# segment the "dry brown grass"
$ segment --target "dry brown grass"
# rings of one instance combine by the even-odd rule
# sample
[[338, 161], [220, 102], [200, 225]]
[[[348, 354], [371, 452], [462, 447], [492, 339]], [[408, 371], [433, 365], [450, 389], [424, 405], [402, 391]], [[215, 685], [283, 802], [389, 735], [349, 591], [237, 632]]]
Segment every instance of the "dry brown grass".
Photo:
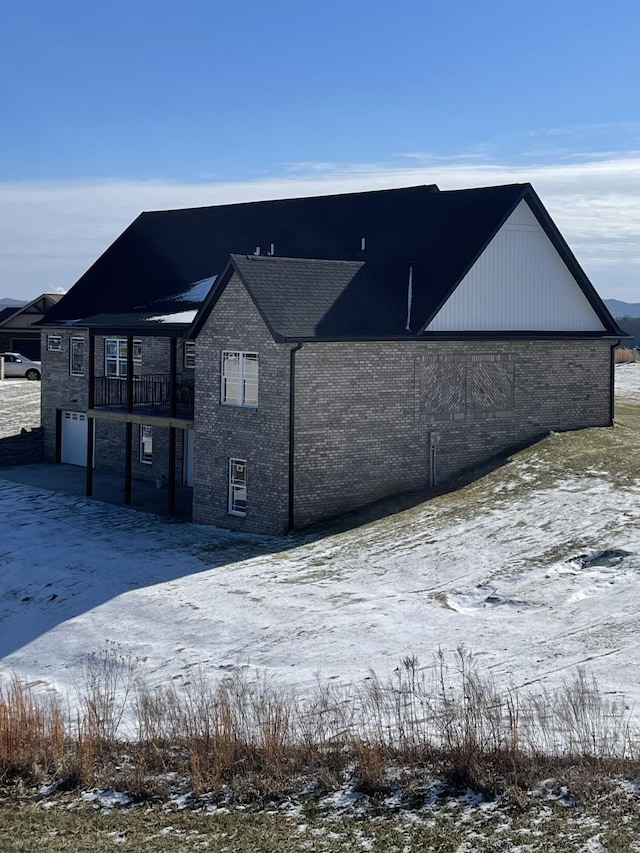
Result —
[[[626, 773], [638, 772], [638, 733], [632, 730], [629, 713], [600, 694], [596, 683], [581, 671], [558, 691], [524, 695], [514, 691], [499, 691], [491, 679], [479, 672], [473, 656], [461, 646], [452, 667], [441, 652], [424, 668], [415, 657], [406, 657], [387, 681], [372, 673], [363, 684], [341, 689], [321, 686], [312, 695], [297, 697], [272, 685], [267, 679], [237, 674], [212, 683], [203, 672], [181, 691], [172, 685], [151, 689], [140, 679], [137, 664], [110, 647], [92, 661], [85, 674], [86, 688], [76, 718], [66, 717], [55, 698], [38, 696], [16, 677], [0, 690], [0, 778], [34, 785], [56, 781], [63, 789], [111, 784], [142, 798], [166, 794], [178, 779], [195, 795], [233, 790], [234, 796], [253, 801], [282, 796], [296, 788], [301, 778], [321, 780], [325, 788], [348, 782], [356, 789], [375, 796], [388, 790], [390, 776], [401, 770], [405, 778], [414, 780], [429, 771], [453, 790], [471, 788], [489, 795], [523, 792], [543, 776], [569, 774], [584, 793], [595, 789], [602, 771]], [[119, 736], [124, 718], [136, 725], [137, 736], [126, 739]]]
[[0, 772], [4, 778], [20, 777], [26, 780], [38, 780], [46, 776], [56, 776], [64, 766], [68, 740], [66, 723], [60, 707], [54, 698], [36, 698], [26, 685], [14, 676], [4, 685], [0, 684]]
[[615, 349], [615, 360], [614, 358], [616, 364], [623, 363], [629, 363], [633, 361], [633, 353], [632, 349], [624, 347], [619, 347]]

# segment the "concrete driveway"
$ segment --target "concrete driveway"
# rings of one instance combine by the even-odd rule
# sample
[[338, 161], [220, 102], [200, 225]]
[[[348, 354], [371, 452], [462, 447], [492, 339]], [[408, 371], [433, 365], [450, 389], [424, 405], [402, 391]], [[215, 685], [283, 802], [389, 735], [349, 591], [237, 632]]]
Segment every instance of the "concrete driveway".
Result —
[[[0, 467], [0, 479], [42, 489], [81, 496], [86, 495], [86, 469], [78, 466], [63, 464], [33, 463], [31, 464]], [[154, 484], [147, 481], [133, 479], [132, 484], [132, 502], [129, 506], [133, 509], [167, 516], [168, 492], [166, 487], [157, 489]], [[124, 476], [94, 471], [93, 499], [111, 504], [124, 505]], [[183, 520], [191, 520], [192, 489], [187, 487], [178, 487], [176, 491], [176, 512], [174, 517]]]

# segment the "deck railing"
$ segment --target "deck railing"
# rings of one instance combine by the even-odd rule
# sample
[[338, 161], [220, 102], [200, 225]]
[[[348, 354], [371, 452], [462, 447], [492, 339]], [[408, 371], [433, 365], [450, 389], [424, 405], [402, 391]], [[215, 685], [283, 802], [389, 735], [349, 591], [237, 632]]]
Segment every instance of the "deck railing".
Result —
[[169, 417], [173, 415], [185, 419], [193, 420], [194, 408], [194, 384], [178, 379], [175, 390], [175, 406], [172, 406], [172, 399], [170, 374], [146, 374], [133, 377], [133, 400], [130, 408], [128, 396], [128, 383], [125, 377], [96, 377], [94, 381], [94, 408], [103, 408], [115, 411], [130, 411], [134, 413]]

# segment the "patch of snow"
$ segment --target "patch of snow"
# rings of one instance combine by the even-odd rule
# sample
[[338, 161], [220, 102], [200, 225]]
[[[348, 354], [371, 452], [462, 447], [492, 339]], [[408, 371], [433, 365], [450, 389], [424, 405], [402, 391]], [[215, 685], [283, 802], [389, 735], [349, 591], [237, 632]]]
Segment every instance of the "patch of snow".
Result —
[[134, 801], [131, 796], [121, 792], [118, 792], [111, 788], [99, 789], [82, 793], [81, 797], [83, 801], [95, 803], [104, 809], [109, 809], [131, 805]]
[[183, 810], [192, 807], [194, 802], [193, 795], [189, 792], [181, 794], [174, 794], [169, 797], [169, 803], [178, 810]]
[[[360, 528], [320, 538], [302, 535], [278, 539], [233, 534], [207, 526], [172, 524], [161, 518], [86, 499], [0, 481], [0, 512], [4, 523], [0, 551], [0, 676], [15, 673], [46, 691], [57, 690], [73, 704], [87, 658], [112, 640], [139, 662], [148, 684], [186, 684], [198, 670], [221, 676], [243, 667], [249, 675], [256, 669], [300, 693], [314, 688], [318, 679], [340, 683], [359, 681], [372, 669], [384, 679], [405, 655], [414, 654], [428, 667], [440, 647], [448, 664], [460, 643], [470, 648], [499, 687], [537, 685], [549, 690], [560, 687], [579, 665], [596, 676], [602, 694], [640, 710], [638, 607], [640, 588], [640, 482], [622, 492], [604, 473], [598, 476], [571, 476], [547, 488], [493, 498], [491, 507], [470, 502], [469, 493], [452, 494]], [[0, 384], [1, 434], [10, 435], [39, 419], [39, 383], [8, 379]], [[640, 364], [616, 367], [616, 389], [622, 394], [636, 394], [631, 376], [640, 380]], [[511, 465], [503, 473], [510, 482], [518, 473]]]
[[40, 382], [17, 378], [9, 378], [0, 381], [0, 438], [18, 434], [24, 429], [30, 430], [40, 425], [41, 419], [40, 407], [41, 393]]
[[205, 299], [217, 278], [217, 274], [198, 281], [192, 284], [182, 293], [176, 295], [176, 301], [181, 301], [200, 302]]
[[146, 318], [145, 322], [168, 323], [180, 323], [191, 324], [195, 318], [198, 310], [190, 310], [174, 313], [160, 314]]
[[534, 797], [543, 801], [554, 801], [558, 802], [565, 807], [573, 807], [575, 804], [575, 800], [568, 790], [566, 786], [562, 785], [555, 779], [547, 779], [542, 781], [539, 789], [535, 791], [531, 792]]
[[633, 398], [637, 401], [640, 397], [640, 361], [633, 363], [629, 363], [619, 364], [615, 366], [614, 378], [615, 390], [616, 395]]
[[640, 794], [640, 777], [630, 780], [623, 779], [618, 782], [620, 788], [629, 794], [634, 795]]
[[337, 808], [351, 808], [356, 804], [365, 804], [369, 802], [369, 797], [363, 793], [343, 789], [335, 792], [323, 798], [322, 803], [325, 805]]
[[601, 840], [601, 834], [599, 834], [587, 840], [579, 849], [579, 853], [606, 853], [608, 848], [604, 846]]

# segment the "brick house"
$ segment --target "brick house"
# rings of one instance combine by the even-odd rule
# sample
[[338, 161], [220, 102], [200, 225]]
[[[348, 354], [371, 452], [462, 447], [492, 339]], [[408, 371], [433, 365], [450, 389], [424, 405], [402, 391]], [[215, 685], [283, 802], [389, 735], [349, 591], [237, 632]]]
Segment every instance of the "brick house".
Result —
[[31, 360], [39, 360], [41, 356], [41, 336], [39, 324], [46, 314], [61, 298], [61, 294], [50, 294], [44, 293], [22, 306], [13, 306], [0, 309], [0, 352], [8, 351], [21, 353]]
[[87, 493], [91, 495], [95, 469], [121, 472], [126, 503], [136, 477], [166, 483], [168, 510], [174, 509], [177, 487], [193, 488], [193, 520], [250, 532], [283, 533], [391, 494], [436, 483], [507, 448], [534, 440], [548, 431], [613, 424], [613, 349], [621, 332], [529, 184], [443, 192], [433, 186], [141, 214], [48, 314], [43, 335], [42, 413], [46, 459], [87, 467]]

